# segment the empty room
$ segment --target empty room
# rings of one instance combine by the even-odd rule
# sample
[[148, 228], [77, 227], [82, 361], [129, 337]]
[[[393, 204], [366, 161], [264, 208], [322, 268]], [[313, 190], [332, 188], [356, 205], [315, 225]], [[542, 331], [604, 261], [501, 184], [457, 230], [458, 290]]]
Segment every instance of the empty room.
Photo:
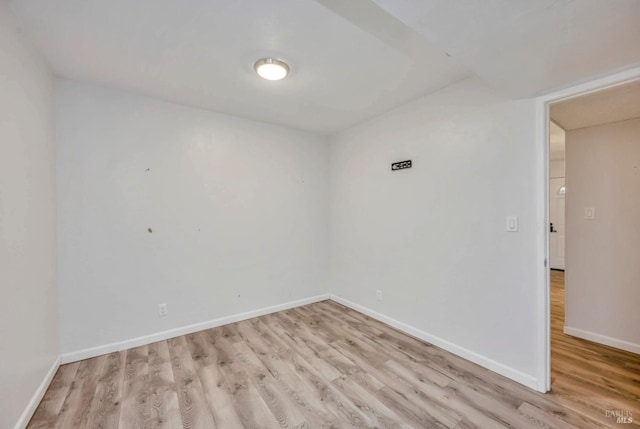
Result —
[[640, 157], [640, 2], [636, 0], [0, 0], [0, 429], [49, 428], [637, 428], [640, 421], [639, 227]]

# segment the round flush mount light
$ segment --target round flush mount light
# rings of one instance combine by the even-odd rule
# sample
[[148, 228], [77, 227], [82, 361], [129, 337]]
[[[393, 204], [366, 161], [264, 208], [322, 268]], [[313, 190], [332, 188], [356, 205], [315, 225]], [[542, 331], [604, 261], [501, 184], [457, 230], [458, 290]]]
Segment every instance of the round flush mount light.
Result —
[[284, 62], [280, 60], [272, 58], [264, 58], [259, 60], [254, 64], [254, 68], [257, 74], [261, 77], [268, 80], [280, 80], [286, 77], [290, 70], [289, 66]]

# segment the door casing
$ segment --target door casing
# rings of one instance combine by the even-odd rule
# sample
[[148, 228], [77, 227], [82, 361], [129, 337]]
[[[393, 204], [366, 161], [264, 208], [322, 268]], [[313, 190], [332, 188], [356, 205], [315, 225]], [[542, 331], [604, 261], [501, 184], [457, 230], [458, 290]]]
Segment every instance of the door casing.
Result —
[[536, 216], [537, 246], [536, 257], [537, 273], [536, 277], [537, 291], [536, 305], [538, 318], [536, 344], [538, 368], [537, 367], [538, 391], [543, 392], [549, 391], [551, 386], [550, 327], [550, 282], [548, 262], [549, 258], [549, 129], [550, 116], [548, 111], [551, 104], [628, 83], [633, 81], [640, 80], [640, 66], [639, 66], [544, 95], [536, 97], [536, 183], [538, 184], [536, 194]]

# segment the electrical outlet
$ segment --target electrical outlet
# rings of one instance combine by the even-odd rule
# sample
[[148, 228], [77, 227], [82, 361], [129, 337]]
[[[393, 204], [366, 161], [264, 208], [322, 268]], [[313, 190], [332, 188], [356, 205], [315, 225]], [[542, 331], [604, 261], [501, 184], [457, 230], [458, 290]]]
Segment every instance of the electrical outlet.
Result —
[[168, 313], [168, 308], [166, 303], [161, 303], [160, 305], [159, 303], [158, 312], [159, 316], [166, 316]]
[[382, 292], [381, 290], [377, 290], [376, 293], [376, 297], [378, 301], [382, 301]]
[[591, 207], [587, 207], [589, 208], [584, 208], [584, 219], [591, 219], [589, 220], [595, 219], [595, 208]]

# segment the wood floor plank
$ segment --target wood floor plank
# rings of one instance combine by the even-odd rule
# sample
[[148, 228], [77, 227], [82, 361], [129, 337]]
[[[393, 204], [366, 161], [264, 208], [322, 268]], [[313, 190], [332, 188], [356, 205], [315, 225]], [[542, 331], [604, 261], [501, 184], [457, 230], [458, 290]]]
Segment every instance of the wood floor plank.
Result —
[[[551, 352], [552, 390], [549, 396], [557, 403], [569, 410], [568, 416], [584, 416], [601, 425], [620, 427], [614, 418], [606, 415], [608, 410], [621, 410], [629, 412], [636, 416], [640, 416], [640, 397], [637, 390], [640, 385], [640, 355], [606, 346], [567, 335], [563, 333], [565, 299], [564, 272], [551, 270]], [[634, 418], [634, 423], [624, 427], [640, 427], [639, 418]]]
[[236, 356], [238, 364], [242, 366], [258, 391], [267, 406], [281, 427], [285, 428], [292, 427], [296, 427], [302, 425], [306, 420], [305, 416], [292, 400], [288, 397], [287, 393], [280, 388], [277, 382], [246, 343], [239, 341], [232, 345], [237, 352]]
[[[218, 426], [222, 428], [229, 427], [244, 427], [241, 418], [233, 404], [234, 398], [229, 392], [230, 387], [227, 383], [218, 365], [220, 357], [218, 350], [215, 346], [214, 332], [211, 330], [194, 333], [186, 336], [188, 347], [194, 361], [194, 365], [196, 369], [205, 393], [206, 398], [213, 416], [214, 420]], [[222, 335], [217, 338], [229, 338]], [[222, 329], [218, 332], [222, 333]]]
[[226, 380], [226, 387], [233, 398], [236, 411], [243, 423], [243, 426], [248, 428], [265, 426], [266, 427], [279, 427], [278, 421], [260, 395], [256, 387], [245, 370], [240, 363], [237, 351], [233, 348], [233, 344], [228, 340], [229, 336], [225, 335], [225, 331], [219, 329], [210, 331], [218, 357], [217, 365]]
[[[332, 301], [324, 301], [66, 365], [60, 367], [29, 424], [28, 428], [125, 428], [129, 429], [224, 428], [410, 428], [554, 428], [563, 429], [640, 427], [640, 356], [569, 336], [564, 334], [564, 290], [562, 273], [552, 272], [551, 331], [552, 392], [541, 394], [477, 365]], [[635, 422], [623, 426], [615, 422], [614, 412], [632, 413]]]
[[[313, 365], [305, 357], [309, 358], [315, 356], [314, 351], [304, 347], [295, 347], [301, 354], [295, 352], [282, 341], [295, 342], [292, 335], [277, 336], [279, 331], [275, 330], [271, 332], [263, 330], [263, 334], [270, 342], [279, 344], [280, 353], [279, 356], [300, 378], [313, 393], [330, 409], [332, 413], [347, 419], [345, 423], [353, 427], [370, 427], [371, 419], [365, 415], [352, 403], [324, 378], [321, 371], [313, 367]], [[286, 322], [287, 318], [280, 320]], [[278, 329], [277, 325], [273, 325]]]
[[[311, 427], [326, 428], [341, 428], [340, 419], [327, 407], [325, 402], [308, 389], [304, 388], [304, 382], [298, 375], [291, 371], [289, 365], [280, 359], [278, 353], [274, 353], [266, 339], [268, 328], [263, 324], [252, 322], [239, 322], [238, 330], [246, 343], [254, 352], [271, 375], [307, 417], [307, 421]], [[280, 354], [290, 353], [290, 348], [280, 348]], [[257, 335], [250, 335], [253, 330]]]
[[214, 345], [214, 341], [206, 330], [190, 334], [185, 336], [188, 349], [192, 357], [196, 370], [207, 366], [216, 364], [218, 361], [218, 353]]
[[205, 395], [199, 378], [196, 372], [192, 357], [188, 350], [186, 338], [184, 336], [167, 340], [171, 357], [171, 365], [175, 384], [178, 395], [178, 399], [182, 420], [182, 424], [185, 429], [203, 429], [216, 427], [213, 418], [211, 411], [208, 407]]
[[145, 428], [145, 424], [150, 418], [148, 410], [147, 402], [149, 398], [148, 386], [149, 382], [145, 374], [138, 377], [126, 379], [123, 388], [123, 396], [120, 417], [119, 427], [128, 427], [134, 429], [140, 429]]
[[540, 409], [526, 402], [524, 402], [518, 409], [517, 411], [532, 422], [536, 427], [541, 427], [551, 429], [580, 429], [581, 426], [576, 426], [556, 417], [555, 415], [547, 413]]
[[366, 389], [361, 386], [348, 376], [344, 375], [334, 380], [331, 383], [339, 389], [355, 406], [366, 413], [372, 420], [375, 427], [392, 428], [410, 428], [411, 426], [398, 414], [385, 405], [383, 402]]
[[170, 355], [167, 341], [159, 341], [161, 342], [152, 343], [147, 345], [148, 353], [148, 364], [150, 368], [158, 365], [162, 365], [171, 361], [171, 357]]
[[90, 407], [87, 425], [89, 427], [99, 429], [107, 429], [118, 428], [120, 419], [122, 395], [126, 365], [125, 362], [126, 356], [126, 352], [115, 352], [106, 356], [103, 365], [102, 374], [98, 381]]
[[[318, 353], [320, 349], [329, 347], [327, 342], [317, 333], [302, 323], [293, 324], [290, 318], [283, 314], [279, 313], [274, 313], [261, 318], [260, 322], [268, 326], [270, 330], [274, 332], [282, 341], [286, 341], [287, 347], [298, 348], [305, 350], [313, 354]], [[353, 363], [347, 360], [344, 363], [348, 365]]]
[[[397, 389], [385, 386], [377, 392], [376, 397], [390, 409], [396, 412], [396, 414], [401, 415], [404, 421], [416, 428], [430, 428], [439, 429], [448, 427], [445, 422], [440, 420], [431, 413], [433, 411], [424, 406], [416, 395], [416, 392], [412, 392], [406, 389]], [[486, 426], [490, 429], [500, 429], [497, 427]], [[428, 405], [428, 402], [423, 403]]]
[[[154, 429], [164, 429], [177, 428], [184, 426], [173, 369], [171, 362], [164, 362], [162, 363], [158, 360], [154, 360], [154, 364], [149, 366], [149, 375], [146, 377], [147, 381], [148, 392], [143, 404], [146, 404], [145, 411], [145, 428]], [[166, 342], [162, 342], [157, 349], [160, 353], [168, 352], [168, 346]], [[150, 360], [152, 355], [150, 352]]]
[[106, 357], [105, 355], [82, 361], [71, 385], [69, 391], [59, 415], [55, 422], [54, 427], [62, 429], [69, 428], [83, 428], [87, 426], [90, 408], [95, 392], [96, 388]]
[[218, 366], [214, 364], [199, 368], [198, 373], [203, 386], [209, 407], [211, 410], [216, 424], [221, 428], [240, 428], [245, 427], [239, 414], [236, 409], [235, 399], [232, 393], [232, 386], [230, 386]]
[[146, 345], [134, 348], [122, 352], [125, 356], [125, 371], [124, 376], [126, 380], [131, 380], [143, 376], [148, 373], [149, 365], [149, 347]]
[[29, 424], [33, 428], [42, 428], [53, 427], [71, 387], [73, 381], [81, 363], [75, 362], [70, 364], [60, 366], [55, 375], [48, 389], [36, 410]]
[[135, 378], [131, 386], [125, 386], [125, 390], [130, 389], [129, 396], [125, 398], [123, 406], [127, 406], [127, 411], [121, 414], [121, 428], [130, 427], [138, 427], [142, 421], [143, 428], [156, 429], [165, 429], [181, 427], [182, 421], [177, 391], [174, 379], [170, 353], [167, 341], [161, 341], [147, 345], [147, 372], [141, 377]]
[[[384, 402], [394, 409], [403, 408], [403, 413], [411, 416], [412, 421], [422, 427], [451, 427], [461, 419], [453, 410], [447, 411], [445, 407], [438, 403], [437, 399], [449, 400], [441, 393], [440, 398], [432, 397], [424, 397], [421, 391], [415, 385], [415, 380], [408, 381], [390, 370], [385, 366], [390, 360], [378, 364], [376, 358], [368, 359], [367, 352], [358, 348], [357, 344], [351, 339], [352, 344], [341, 340], [331, 343], [334, 348], [352, 360], [367, 373], [373, 374], [385, 387], [385, 394], [381, 396]], [[399, 394], [403, 398], [399, 403], [396, 395], [389, 395], [389, 390]]]
[[225, 325], [221, 327], [218, 329], [221, 333], [221, 335], [231, 343], [235, 343], [240, 341], [242, 340], [240, 336], [238, 335], [237, 331], [236, 324], [228, 324], [230, 325]]
[[320, 400], [325, 403], [332, 412], [343, 419], [345, 425], [356, 428], [363, 427], [372, 427], [373, 422], [371, 417], [367, 415], [354, 404], [327, 380], [302, 357], [294, 352], [291, 352], [287, 355], [281, 357], [302, 380], [305, 385], [314, 392]]
[[[315, 336], [308, 327], [303, 324], [298, 324], [294, 327], [288, 317], [278, 318], [279, 322], [270, 324], [266, 331], [260, 327], [263, 325], [259, 322], [255, 322], [255, 327], [261, 334], [274, 340], [279, 339], [289, 343], [282, 347], [288, 347], [295, 348], [298, 354], [302, 356], [326, 379], [330, 381], [340, 376], [346, 371], [343, 369], [347, 366], [355, 369], [352, 362], [345, 359], [331, 359], [337, 357], [334, 355], [328, 359], [318, 351], [318, 341], [314, 341]], [[279, 332], [280, 336], [274, 336], [269, 331]], [[265, 319], [265, 322], [271, 322], [273, 319]], [[287, 328], [282, 327], [283, 323]]]
[[535, 422], [526, 418], [517, 411], [521, 404], [517, 408], [511, 403], [497, 401], [492, 397], [472, 387], [456, 382], [454, 382], [445, 388], [454, 392], [459, 402], [469, 406], [468, 410], [472, 409], [480, 411], [483, 415], [489, 417], [493, 420], [502, 424], [508, 427], [538, 427], [539, 422]]
[[[358, 339], [366, 343], [370, 346], [379, 349], [391, 357], [396, 361], [402, 362], [404, 366], [410, 366], [416, 377], [436, 381], [438, 385], [445, 386], [454, 380], [445, 373], [436, 370], [430, 367], [425, 360], [419, 361], [411, 356], [404, 353], [388, 341], [376, 341], [369, 336], [363, 334], [358, 336]], [[370, 319], [358, 319], [350, 315], [346, 315], [342, 318], [342, 313], [335, 309], [328, 311], [332, 307], [330, 303], [325, 302], [320, 303], [318, 312], [328, 319], [331, 319], [337, 322], [341, 320], [356, 332], [362, 333], [367, 332], [373, 336], [384, 334], [384, 330], [375, 327], [371, 328], [371, 324], [366, 325]]]
[[125, 351], [125, 369], [122, 402], [119, 426], [127, 426], [133, 429], [141, 429], [145, 427], [145, 421], [148, 420], [149, 416], [146, 404], [148, 400], [148, 380], [146, 377], [149, 371], [149, 356], [148, 351], [149, 347], [145, 345], [140, 347], [135, 348]]

